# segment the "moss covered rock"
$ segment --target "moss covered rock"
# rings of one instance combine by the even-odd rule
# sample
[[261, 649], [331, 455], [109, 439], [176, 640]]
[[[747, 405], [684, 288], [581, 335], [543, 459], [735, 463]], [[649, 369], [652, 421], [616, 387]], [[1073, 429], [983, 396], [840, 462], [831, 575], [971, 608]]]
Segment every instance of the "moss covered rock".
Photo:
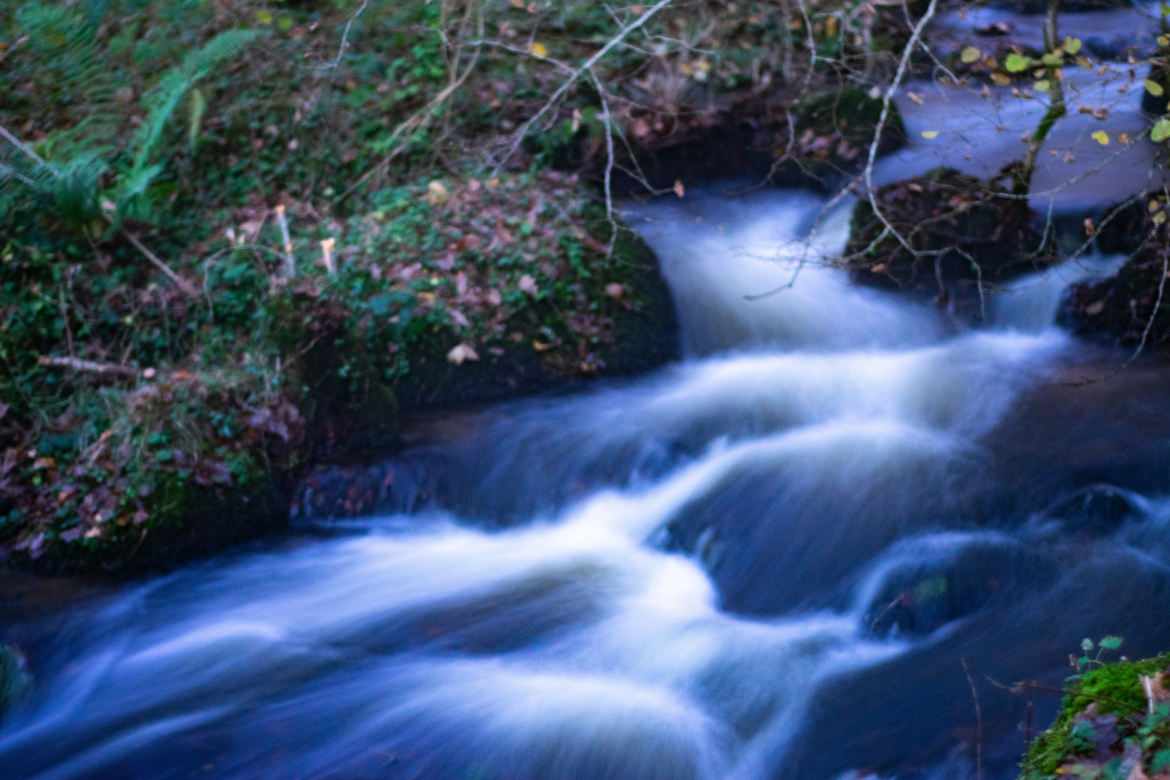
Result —
[[1085, 777], [1152, 778], [1165, 777], [1170, 768], [1170, 693], [1164, 685], [1170, 666], [1170, 655], [1136, 662], [1125, 660], [1100, 666], [1072, 679], [1060, 713], [1052, 726], [1033, 742], [1022, 764], [1021, 780], [1047, 780], [1064, 777]]
[[[922, 176], [884, 186], [875, 196], [885, 222], [877, 215], [867, 199], [860, 200], [853, 213], [850, 235], [846, 248], [846, 262], [852, 278], [860, 283], [912, 293], [978, 315], [981, 292], [991, 285], [1049, 264], [1054, 256], [1035, 224], [1035, 216], [1023, 200], [1001, 197], [1006, 193], [994, 184], [945, 168], [936, 169]], [[901, 239], [886, 228], [887, 221]]]

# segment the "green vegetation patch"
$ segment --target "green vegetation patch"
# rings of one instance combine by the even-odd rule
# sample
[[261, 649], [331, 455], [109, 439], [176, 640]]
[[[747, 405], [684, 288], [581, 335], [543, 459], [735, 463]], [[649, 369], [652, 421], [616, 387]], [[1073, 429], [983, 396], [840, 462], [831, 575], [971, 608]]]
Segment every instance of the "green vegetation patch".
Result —
[[1107, 778], [1162, 777], [1170, 770], [1170, 692], [1165, 685], [1170, 667], [1170, 655], [1135, 662], [1126, 660], [1105, 664], [1070, 679], [1068, 691], [1056, 722], [1031, 745], [1022, 766], [1021, 779], [1026, 780], [1045, 780], [1058, 777]]

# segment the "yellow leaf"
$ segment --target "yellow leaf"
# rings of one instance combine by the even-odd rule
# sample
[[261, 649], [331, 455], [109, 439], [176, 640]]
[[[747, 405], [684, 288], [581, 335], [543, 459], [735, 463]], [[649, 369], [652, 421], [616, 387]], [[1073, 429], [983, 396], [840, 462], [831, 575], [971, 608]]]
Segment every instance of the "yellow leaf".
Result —
[[929, 130], [921, 133], [922, 137], [928, 139], [933, 139], [938, 137], [939, 131]]
[[1035, 90], [1041, 92], [1048, 91], [1050, 87], [1050, 82], [1047, 80], [1040, 80], [1035, 82], [1033, 86]]
[[1161, 97], [1164, 93], [1164, 89], [1161, 84], [1151, 79], [1145, 79], [1144, 84], [1147, 91], [1152, 95], [1156, 97]]
[[1093, 133], [1091, 137], [1101, 145], [1105, 146], [1110, 143], [1110, 139], [1107, 133], [1099, 130]]
[[447, 189], [440, 181], [434, 180], [428, 183], [427, 190], [426, 201], [431, 205], [439, 205], [446, 202], [449, 198], [449, 194]]
[[532, 54], [539, 57], [547, 57], [548, 53], [547, 47], [543, 44], [539, 42], [534, 42], [531, 47]]
[[271, 24], [274, 18], [272, 12], [262, 9], [256, 11], [254, 15], [256, 20], [260, 24]]
[[510, 0], [511, 5], [519, 9], [524, 9], [525, 7], [523, 0]]
[[968, 46], [962, 50], [960, 57], [961, 61], [968, 64], [973, 63], [979, 59], [983, 54], [979, 48], [972, 46]]

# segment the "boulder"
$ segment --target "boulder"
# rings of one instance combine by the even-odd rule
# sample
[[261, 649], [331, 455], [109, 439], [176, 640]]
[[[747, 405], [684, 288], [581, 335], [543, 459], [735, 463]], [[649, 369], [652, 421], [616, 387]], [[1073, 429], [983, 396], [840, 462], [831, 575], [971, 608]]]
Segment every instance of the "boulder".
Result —
[[875, 197], [883, 217], [902, 239], [890, 233], [867, 199], [861, 199], [855, 208], [844, 260], [855, 282], [893, 290], [902, 290], [967, 313], [981, 315], [981, 293], [990, 286], [1050, 264], [1055, 257], [1024, 200], [1004, 197], [1005, 191], [995, 183], [981, 180], [948, 168], [938, 168], [918, 177], [895, 182], [879, 189]]

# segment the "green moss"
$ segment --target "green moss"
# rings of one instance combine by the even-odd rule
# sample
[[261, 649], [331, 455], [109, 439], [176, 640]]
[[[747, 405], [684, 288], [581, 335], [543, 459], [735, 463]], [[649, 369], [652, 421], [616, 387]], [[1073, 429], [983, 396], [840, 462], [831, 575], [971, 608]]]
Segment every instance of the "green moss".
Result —
[[[819, 95], [804, 101], [795, 108], [798, 130], [810, 130], [817, 136], [842, 138], [853, 146], [869, 148], [882, 111], [882, 100], [870, 96], [866, 90], [854, 87], [837, 90]], [[887, 153], [901, 146], [906, 141], [906, 129], [896, 105], [892, 101], [879, 145], [879, 153]]]
[[1159, 657], [1135, 662], [1127, 660], [1106, 664], [1069, 680], [1069, 692], [1064, 698], [1061, 711], [1053, 725], [1032, 743], [1022, 764], [1021, 780], [1043, 780], [1059, 777], [1061, 766], [1092, 750], [1092, 742], [1086, 742], [1083, 728], [1078, 728], [1078, 718], [1093, 704], [1099, 714], [1116, 714], [1119, 718], [1118, 731], [1126, 742], [1134, 741], [1142, 751], [1144, 762], [1148, 768], [1160, 752], [1170, 747], [1170, 713], [1158, 712], [1152, 717], [1147, 717], [1147, 698], [1139, 677], [1156, 675], [1170, 668], [1170, 653]]

